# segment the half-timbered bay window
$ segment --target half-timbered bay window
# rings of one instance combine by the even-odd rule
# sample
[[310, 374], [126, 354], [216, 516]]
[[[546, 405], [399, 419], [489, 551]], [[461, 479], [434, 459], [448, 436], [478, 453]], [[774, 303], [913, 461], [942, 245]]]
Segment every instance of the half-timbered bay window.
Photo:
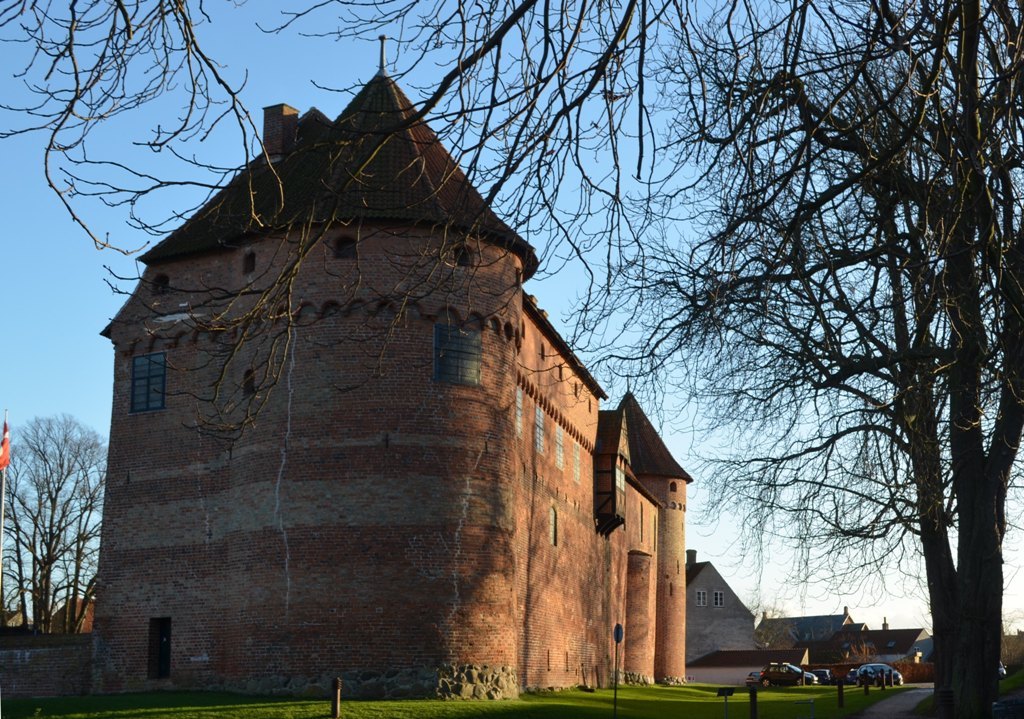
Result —
[[481, 336], [478, 330], [466, 329], [447, 324], [436, 324], [434, 335], [434, 379], [438, 381], [458, 384], [479, 385], [481, 378], [481, 361], [482, 357]]

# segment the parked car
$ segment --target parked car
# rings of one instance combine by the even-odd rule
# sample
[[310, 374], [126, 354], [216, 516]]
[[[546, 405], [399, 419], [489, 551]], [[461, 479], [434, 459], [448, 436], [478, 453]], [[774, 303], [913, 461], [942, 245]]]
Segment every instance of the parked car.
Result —
[[826, 685], [831, 685], [835, 684], [835, 679], [830, 669], [816, 669], [811, 671], [811, 673], [816, 676], [819, 684]]
[[1004, 663], [1000, 661], [997, 668], [997, 676], [999, 680], [1006, 679], [1007, 673]]
[[763, 687], [788, 685], [793, 686], [799, 685], [805, 682], [805, 674], [802, 669], [792, 664], [772, 662], [763, 668], [760, 673], [760, 682]]
[[859, 683], [858, 671], [857, 668], [851, 668], [846, 675], [844, 679], [844, 683], [848, 685], [854, 685]]
[[814, 673], [805, 671], [804, 674], [804, 685], [815, 685], [819, 683], [817, 676]]
[[862, 665], [857, 671], [858, 675], [858, 683], [876, 684], [880, 676], [884, 678], [885, 683], [897, 686], [903, 685], [903, 678], [899, 671], [886, 664], [876, 663]]
[[761, 684], [761, 672], [757, 671], [753, 671], [748, 674], [745, 681], [746, 686], [756, 686]]

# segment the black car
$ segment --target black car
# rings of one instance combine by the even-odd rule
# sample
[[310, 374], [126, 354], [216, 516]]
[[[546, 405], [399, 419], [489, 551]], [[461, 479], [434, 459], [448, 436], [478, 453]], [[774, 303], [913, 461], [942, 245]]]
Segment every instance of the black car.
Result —
[[826, 685], [833, 685], [837, 682], [830, 669], [815, 669], [810, 672], [816, 676], [819, 684]]
[[763, 668], [760, 674], [761, 685], [765, 687], [772, 686], [783, 686], [787, 685], [792, 686], [803, 685], [805, 682], [804, 673], [802, 669], [792, 664], [773, 662]]
[[858, 684], [877, 684], [880, 678], [884, 678], [884, 683], [900, 687], [903, 683], [903, 678], [900, 672], [887, 664], [875, 663], [862, 665], [858, 670]]

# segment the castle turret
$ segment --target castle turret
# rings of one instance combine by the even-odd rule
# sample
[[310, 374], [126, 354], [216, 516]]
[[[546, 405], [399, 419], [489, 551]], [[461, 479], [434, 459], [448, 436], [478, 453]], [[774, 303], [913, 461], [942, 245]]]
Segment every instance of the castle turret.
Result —
[[656, 635], [654, 669], [656, 680], [664, 682], [681, 682], [685, 679], [686, 573], [685, 518], [687, 485], [693, 480], [673, 457], [632, 394], [627, 392], [620, 405], [628, 423], [631, 467], [639, 482], [648, 488], [660, 501], [658, 512], [656, 562], [657, 566]]

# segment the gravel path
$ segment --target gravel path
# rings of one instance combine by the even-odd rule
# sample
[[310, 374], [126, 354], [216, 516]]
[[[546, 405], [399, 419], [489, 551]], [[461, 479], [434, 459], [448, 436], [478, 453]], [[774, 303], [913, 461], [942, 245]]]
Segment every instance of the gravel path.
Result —
[[883, 700], [855, 715], [864, 719], [919, 719], [913, 712], [914, 707], [921, 701], [932, 693], [932, 686], [917, 686], [897, 694], [890, 699]]

